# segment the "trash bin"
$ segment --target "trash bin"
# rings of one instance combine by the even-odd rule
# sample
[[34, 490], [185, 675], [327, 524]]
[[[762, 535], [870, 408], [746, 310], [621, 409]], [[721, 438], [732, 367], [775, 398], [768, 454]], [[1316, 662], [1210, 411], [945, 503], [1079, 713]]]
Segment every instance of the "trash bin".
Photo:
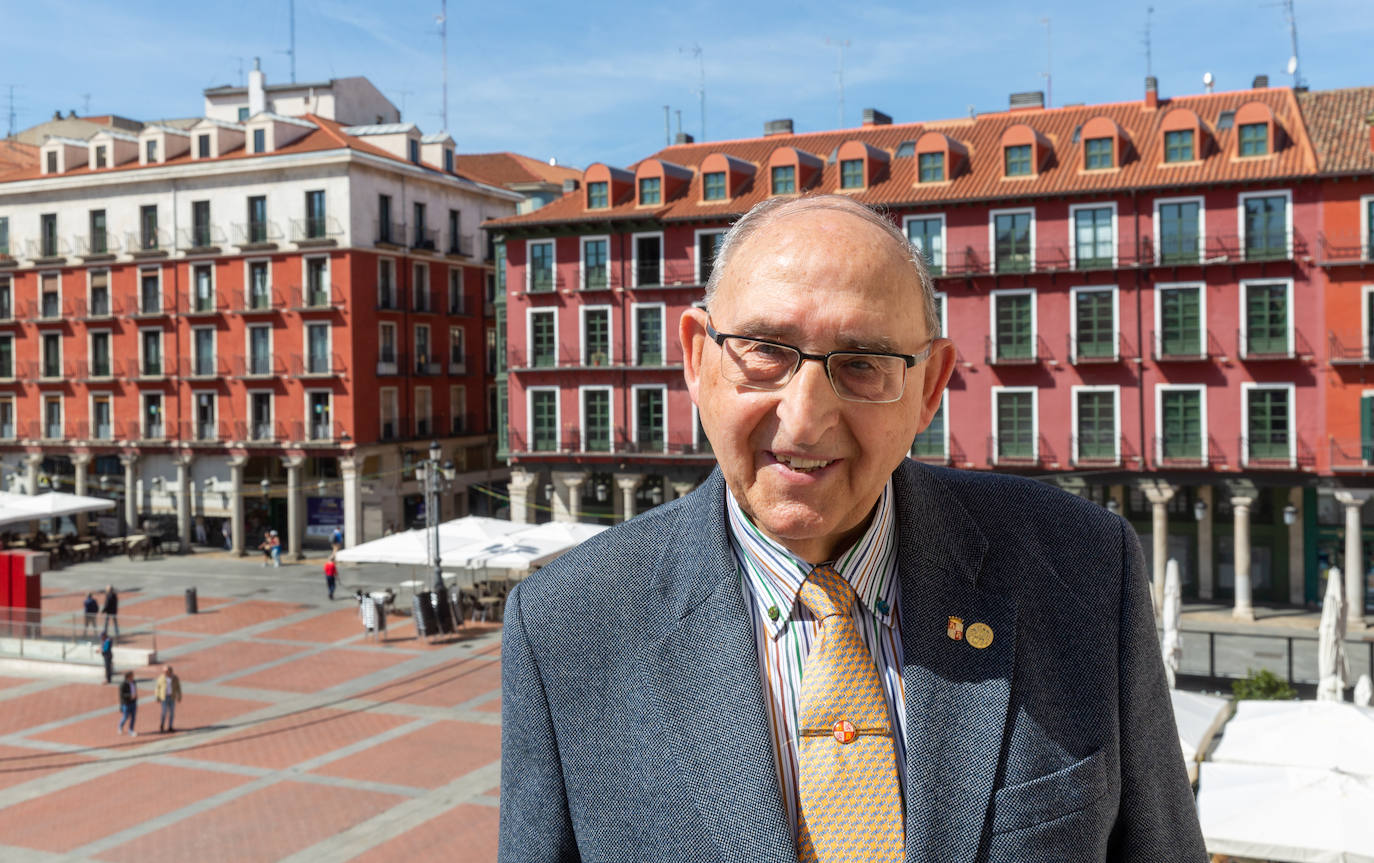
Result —
[[447, 587], [442, 586], [433, 591], [431, 595], [436, 623], [435, 634], [450, 634], [456, 631]]
[[185, 610], [187, 614], [198, 614], [198, 606], [197, 591], [195, 587], [185, 589]]
[[418, 637], [423, 639], [437, 634], [437, 624], [430, 591], [418, 591], [412, 597], [412, 613], [415, 623]]

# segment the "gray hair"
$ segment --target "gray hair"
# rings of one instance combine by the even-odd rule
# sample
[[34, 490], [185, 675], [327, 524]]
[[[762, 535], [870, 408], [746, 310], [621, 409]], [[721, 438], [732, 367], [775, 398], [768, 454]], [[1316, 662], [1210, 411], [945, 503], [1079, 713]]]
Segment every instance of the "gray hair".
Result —
[[883, 231], [898, 247], [903, 258], [911, 264], [920, 286], [928, 340], [941, 336], [933, 283], [924, 256], [896, 225], [879, 212], [844, 195], [820, 194], [794, 198], [769, 198], [756, 205], [734, 223], [724, 236], [716, 255], [711, 274], [705, 287], [705, 306], [710, 309], [723, 277], [738, 250], [754, 234], [785, 216], [817, 210], [837, 210], [856, 216]]

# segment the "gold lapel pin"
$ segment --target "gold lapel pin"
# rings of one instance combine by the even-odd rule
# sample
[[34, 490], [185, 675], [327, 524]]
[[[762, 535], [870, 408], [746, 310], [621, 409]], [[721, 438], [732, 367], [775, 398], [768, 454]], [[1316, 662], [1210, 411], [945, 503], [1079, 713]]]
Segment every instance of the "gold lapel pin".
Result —
[[972, 624], [968, 629], [966, 635], [967, 642], [976, 649], [983, 649], [989, 647], [993, 641], [994, 635], [992, 628], [986, 624], [981, 622]]

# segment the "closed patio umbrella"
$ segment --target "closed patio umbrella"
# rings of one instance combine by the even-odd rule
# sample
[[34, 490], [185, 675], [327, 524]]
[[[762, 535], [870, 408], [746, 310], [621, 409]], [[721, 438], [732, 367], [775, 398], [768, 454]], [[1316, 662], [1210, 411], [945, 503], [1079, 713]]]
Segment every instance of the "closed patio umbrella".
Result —
[[1318, 632], [1318, 676], [1317, 701], [1342, 701], [1348, 678], [1348, 668], [1343, 645], [1346, 623], [1344, 585], [1339, 569], [1333, 567], [1329, 572]]
[[1180, 631], [1181, 609], [1181, 588], [1178, 562], [1172, 558], [1167, 561], [1162, 612], [1163, 632], [1161, 645], [1167, 679], [1171, 689], [1176, 687], [1176, 675], [1180, 667], [1182, 652]]

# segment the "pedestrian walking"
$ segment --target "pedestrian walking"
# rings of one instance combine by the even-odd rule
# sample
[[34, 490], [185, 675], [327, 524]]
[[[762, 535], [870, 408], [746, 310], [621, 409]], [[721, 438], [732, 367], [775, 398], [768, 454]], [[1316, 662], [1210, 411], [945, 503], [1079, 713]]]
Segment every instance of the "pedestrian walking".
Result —
[[365, 640], [375, 638], [379, 627], [379, 620], [383, 613], [375, 599], [360, 589], [354, 594], [359, 604], [360, 619], [364, 630]]
[[138, 736], [135, 727], [138, 693], [133, 670], [127, 670], [119, 689], [119, 699], [121, 718], [119, 725], [119, 733], [123, 734], [125, 725], [127, 721], [130, 736]]
[[172, 667], [168, 665], [164, 669], [162, 674], [157, 678], [155, 690], [155, 699], [161, 704], [161, 713], [159, 729], [160, 733], [167, 733], [174, 732], [174, 717], [176, 705], [182, 698], [180, 680], [175, 674]]
[[194, 523], [194, 529], [195, 541], [197, 545], [202, 546], [208, 545], [208, 539], [205, 519], [201, 516], [197, 516]]
[[271, 530], [269, 536], [270, 550], [273, 566], [279, 568], [281, 564], [281, 542], [277, 530]]
[[98, 619], [99, 605], [92, 592], [88, 592], [83, 603], [84, 619], [82, 636], [85, 637], [88, 631], [93, 635], [98, 627]]
[[118, 596], [113, 585], [108, 585], [101, 610], [104, 615], [104, 622], [102, 630], [102, 635], [108, 634], [111, 624], [113, 623], [116, 641], [119, 636], [119, 626], [117, 618], [118, 610]]
[[224, 542], [224, 547], [227, 552], [232, 550], [231, 524], [230, 520], [225, 519], [221, 521], [221, 531]]
[[263, 552], [263, 566], [266, 567], [271, 564], [272, 556], [272, 543], [270, 531], [265, 531], [263, 535], [263, 540], [258, 547]]
[[332, 602], [336, 587], [338, 570], [333, 553], [324, 564], [324, 572], [329, 598]]
[[101, 645], [101, 652], [104, 664], [105, 678], [105, 683], [108, 684], [112, 681], [113, 673], [113, 642], [109, 636], [105, 635], [102, 640]]
[[344, 545], [344, 536], [341, 527], [336, 526], [332, 532], [330, 541], [332, 548], [336, 551], [341, 550]]

